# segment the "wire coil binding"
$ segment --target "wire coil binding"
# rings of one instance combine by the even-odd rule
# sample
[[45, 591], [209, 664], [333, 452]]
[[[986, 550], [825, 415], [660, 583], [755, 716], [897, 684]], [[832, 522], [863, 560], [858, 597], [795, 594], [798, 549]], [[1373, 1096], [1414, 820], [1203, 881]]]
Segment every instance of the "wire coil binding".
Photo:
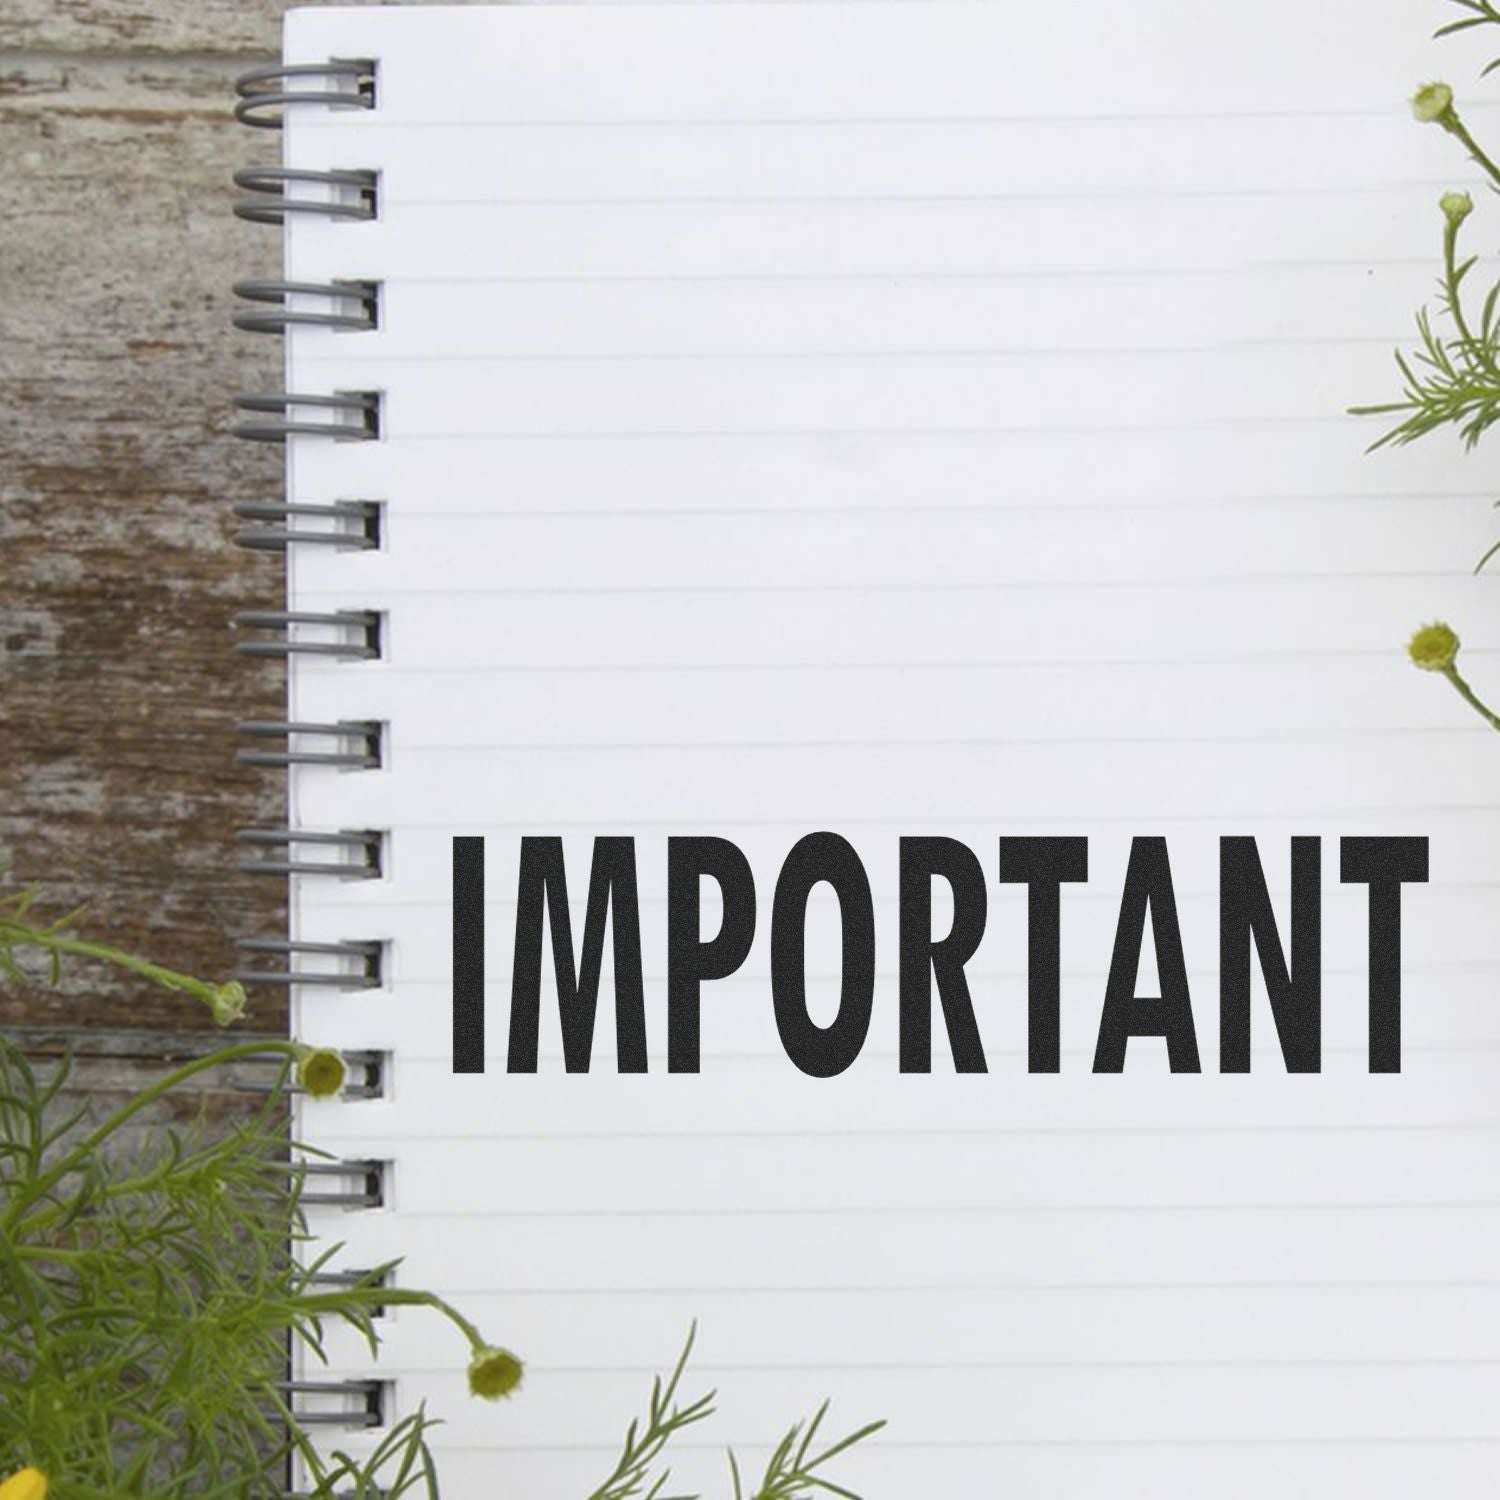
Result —
[[[272, 631], [274, 639], [237, 641], [234, 649], [243, 656], [282, 658], [297, 655], [333, 657], [352, 660], [374, 660], [381, 656], [380, 615], [374, 611], [309, 612], [305, 611], [247, 611], [232, 616], [232, 624], [238, 628]], [[328, 632], [332, 638], [313, 637], [295, 632], [297, 627]]]
[[[239, 982], [287, 986], [298, 985], [348, 990], [381, 988], [383, 981], [384, 944], [370, 940], [348, 940], [336, 942], [322, 942], [270, 939], [243, 939], [236, 942], [237, 951], [246, 958], [247, 966], [235, 969], [231, 977]], [[299, 969], [292, 966], [300, 955], [332, 961], [338, 966], [330, 969]], [[282, 959], [283, 967], [268, 970], [247, 965], [259, 954]]]
[[354, 1208], [378, 1208], [384, 1206], [388, 1163], [373, 1159], [348, 1159], [337, 1161], [304, 1161], [297, 1164], [295, 1171], [307, 1182], [326, 1182], [331, 1186], [310, 1189], [305, 1186], [298, 1200], [303, 1205]]
[[[371, 281], [298, 282], [282, 280], [245, 280], [233, 284], [233, 293], [243, 301], [271, 307], [271, 311], [242, 309], [232, 316], [233, 326], [244, 331], [282, 335], [289, 326], [315, 326], [354, 331], [370, 331], [378, 326], [379, 283]], [[288, 306], [291, 298], [322, 298], [334, 306], [328, 310], [320, 311]], [[332, 308], [351, 309], [337, 312]]]
[[[380, 436], [381, 397], [379, 392], [347, 391], [328, 394], [272, 392], [242, 394], [234, 398], [235, 408], [244, 411], [269, 414], [277, 419], [267, 422], [241, 422], [232, 428], [233, 435], [251, 441], [281, 443], [290, 435], [322, 436], [341, 441], [371, 441]], [[334, 413], [327, 422], [292, 417], [293, 408], [309, 407]]]
[[[281, 857], [246, 858], [238, 862], [236, 868], [242, 873], [283, 877], [297, 875], [338, 877], [344, 879], [376, 879], [382, 874], [382, 853], [384, 836], [379, 830], [348, 830], [316, 832], [288, 827], [260, 829], [242, 829], [235, 833], [235, 842], [256, 849], [285, 851]], [[334, 851], [349, 857], [322, 860], [300, 857], [294, 852], [298, 845], [311, 845]]]
[[[345, 1101], [381, 1098], [385, 1096], [386, 1057], [384, 1053], [368, 1050], [350, 1050], [340, 1052], [348, 1070], [346, 1079], [339, 1096]], [[274, 1084], [247, 1082], [238, 1085], [239, 1092], [267, 1096], [273, 1092]], [[288, 1091], [295, 1093], [299, 1090], [292, 1085]]]
[[[352, 335], [378, 328], [382, 291], [377, 281], [258, 279], [235, 283], [234, 327], [249, 333], [286, 336], [292, 329], [322, 329]], [[254, 167], [234, 172], [234, 182], [244, 195], [232, 204], [236, 217], [277, 227], [299, 217], [365, 222], [379, 217], [379, 177], [373, 169]], [[330, 58], [325, 62], [260, 67], [237, 79], [235, 117], [247, 126], [280, 130], [290, 109], [373, 110], [377, 104], [377, 63], [371, 59]], [[373, 938], [332, 941], [251, 938], [238, 941], [238, 982], [323, 992], [372, 990], [384, 984], [386, 944]], [[294, 440], [372, 441], [382, 433], [381, 396], [373, 391], [275, 392], [241, 394], [233, 434], [248, 441], [282, 444]], [[282, 772], [301, 766], [356, 773], [381, 766], [385, 730], [372, 718], [327, 722], [289, 717], [284, 720], [245, 720], [235, 728], [252, 743], [236, 752], [238, 763]], [[235, 641], [235, 652], [252, 658], [374, 660], [382, 655], [382, 616], [375, 610], [267, 610], [238, 613], [231, 623], [253, 637]], [[295, 500], [237, 504], [233, 513], [248, 525], [234, 534], [235, 545], [254, 551], [286, 553], [294, 545], [362, 551], [381, 546], [382, 506], [371, 500]], [[288, 827], [240, 830], [234, 838], [246, 855], [237, 868], [272, 878], [376, 879], [382, 871], [386, 835], [376, 830], [309, 831]], [[384, 1425], [390, 1390], [383, 1380], [291, 1380], [280, 1387], [294, 1420], [304, 1426], [375, 1428]], [[351, 1210], [380, 1208], [386, 1200], [389, 1163], [360, 1160], [297, 1162], [301, 1204]], [[350, 1070], [343, 1092], [346, 1098], [382, 1098], [389, 1072], [384, 1053], [345, 1053]], [[351, 1285], [383, 1277], [379, 1271], [314, 1274], [321, 1284]], [[285, 1491], [295, 1495], [289, 1471]]]
[[[331, 1381], [299, 1380], [279, 1382], [277, 1388], [286, 1397], [293, 1416], [300, 1423], [307, 1426], [332, 1425], [344, 1427], [379, 1427], [384, 1423], [385, 1383], [377, 1379]], [[329, 1407], [299, 1404], [300, 1397], [342, 1401], [342, 1406]]]
[[[248, 71], [238, 76], [234, 85], [238, 99], [233, 111], [237, 122], [257, 128], [283, 129], [283, 115], [272, 111], [307, 104], [336, 108], [372, 109], [376, 101], [376, 62], [368, 59], [331, 59], [326, 63], [271, 66]], [[299, 87], [303, 81], [321, 80], [333, 86], [316, 90]]]
[[[251, 720], [238, 722], [234, 727], [239, 734], [256, 739], [283, 740], [288, 747], [283, 750], [241, 749], [235, 755], [240, 764], [276, 769], [298, 764], [328, 765], [354, 769], [374, 769], [381, 766], [383, 727], [378, 721], [345, 721], [326, 723]], [[320, 751], [295, 748], [298, 736], [334, 741], [340, 748]]]
[[[290, 215], [308, 215], [355, 221], [372, 221], [378, 214], [377, 191], [378, 173], [368, 169], [298, 169], [282, 167], [250, 167], [233, 172], [233, 184], [252, 196], [239, 199], [232, 204], [235, 215], [251, 222], [282, 225]], [[301, 196], [291, 190], [301, 186], [324, 190], [322, 196]]]
[[375, 550], [381, 545], [381, 506], [375, 501], [340, 501], [329, 505], [260, 502], [235, 504], [233, 514], [246, 521], [287, 522], [302, 518], [316, 524], [301, 528], [290, 524], [265, 528], [243, 529], [233, 535], [234, 544], [247, 550], [284, 552], [291, 544], [319, 545], [351, 550]]

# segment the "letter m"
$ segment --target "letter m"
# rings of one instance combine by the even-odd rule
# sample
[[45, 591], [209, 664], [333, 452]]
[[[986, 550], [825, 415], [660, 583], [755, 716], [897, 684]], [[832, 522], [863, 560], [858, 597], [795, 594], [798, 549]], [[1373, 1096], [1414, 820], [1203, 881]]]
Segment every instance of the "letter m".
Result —
[[612, 927], [618, 1072], [639, 1074], [647, 1069], [639, 911], [633, 838], [600, 836], [594, 842], [581, 957], [575, 965], [562, 840], [557, 837], [522, 837], [520, 854], [509, 1040], [508, 1073], [535, 1073], [539, 1041], [544, 923], [550, 916], [553, 964], [557, 988], [565, 1068], [568, 1073], [589, 1072], [607, 919]]

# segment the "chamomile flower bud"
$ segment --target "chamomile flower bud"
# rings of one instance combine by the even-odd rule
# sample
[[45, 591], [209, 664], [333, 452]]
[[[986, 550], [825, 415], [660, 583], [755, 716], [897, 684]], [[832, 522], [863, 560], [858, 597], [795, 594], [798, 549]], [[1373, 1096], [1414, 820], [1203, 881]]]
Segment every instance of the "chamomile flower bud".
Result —
[[[242, 1017], [246, 1007], [246, 993], [242, 983], [232, 981], [210, 987], [208, 1002], [216, 1024], [226, 1028]], [[0, 1500], [8, 1499], [0, 1495]]]
[[490, 1401], [509, 1397], [520, 1387], [524, 1370], [522, 1363], [515, 1355], [504, 1349], [492, 1346], [480, 1346], [474, 1353], [468, 1366], [467, 1376], [470, 1393]]
[[1446, 126], [1456, 118], [1453, 106], [1453, 92], [1450, 86], [1444, 82], [1436, 81], [1421, 86], [1410, 100], [1412, 112], [1416, 120], [1423, 123], [1438, 123]]
[[298, 1051], [296, 1073], [297, 1081], [302, 1090], [313, 1098], [329, 1098], [338, 1096], [342, 1090], [347, 1074], [347, 1067], [343, 1058], [337, 1051], [327, 1048], [303, 1047]]
[[1436, 622], [1416, 631], [1410, 639], [1408, 650], [1411, 661], [1419, 668], [1430, 671], [1447, 672], [1453, 669], [1460, 646], [1459, 637], [1446, 623]]
[[33, 1467], [26, 1467], [0, 1483], [0, 1500], [44, 1500], [48, 1487], [47, 1479], [41, 1471]]
[[1467, 218], [1474, 208], [1472, 197], [1466, 192], [1448, 192], [1440, 198], [1440, 206], [1449, 224], [1455, 228]]

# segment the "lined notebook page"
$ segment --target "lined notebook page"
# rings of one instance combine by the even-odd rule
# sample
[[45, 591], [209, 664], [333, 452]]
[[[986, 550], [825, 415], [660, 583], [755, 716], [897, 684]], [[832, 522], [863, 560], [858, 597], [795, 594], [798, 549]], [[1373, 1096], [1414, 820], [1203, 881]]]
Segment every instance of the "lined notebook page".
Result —
[[[1492, 538], [1485, 473], [1443, 441], [1373, 458], [1346, 406], [1393, 392], [1391, 353], [1436, 274], [1439, 192], [1464, 180], [1450, 142], [1412, 123], [1401, 101], [1432, 64], [1433, 8], [1395, 1], [921, 3], [338, 9], [289, 16], [287, 60], [378, 59], [376, 110], [293, 112], [285, 138], [291, 167], [379, 169], [376, 222], [290, 224], [287, 276], [381, 281], [380, 331], [291, 330], [289, 390], [383, 392], [380, 442], [291, 441], [290, 498], [384, 502], [386, 543], [375, 553], [294, 552], [291, 609], [383, 611], [383, 661], [294, 663], [292, 719], [386, 721], [389, 754], [378, 773], [298, 767], [291, 792], [301, 827], [389, 829], [382, 879], [297, 883], [295, 937], [388, 941], [386, 989], [296, 996], [300, 1037], [394, 1054], [388, 1098], [304, 1112], [303, 1133], [323, 1150], [393, 1163], [385, 1208], [313, 1217], [356, 1267], [403, 1255], [402, 1281], [441, 1290], [529, 1361], [524, 1394], [499, 1409], [465, 1397], [461, 1341], [406, 1309], [383, 1324], [398, 1410], [427, 1402], [450, 1495], [583, 1496], [609, 1472], [620, 1432], [697, 1318], [696, 1382], [720, 1388], [720, 1416], [679, 1444], [674, 1486], [725, 1494], [724, 1444], [757, 1466], [784, 1426], [832, 1395], [834, 1431], [885, 1416], [890, 1428], [832, 1475], [870, 1497], [1130, 1497], [1487, 1494], [1500, 1459], [1500, 975], [1493, 737], [1401, 649], [1416, 624], [1451, 617], [1477, 677], [1494, 667], [1500, 635], [1472, 563]], [[576, 941], [595, 835], [637, 839], [651, 1072], [617, 1076], [609, 950], [590, 1075], [565, 1076], [550, 966], [537, 1076], [505, 1074], [519, 838], [564, 836]], [[823, 828], [857, 845], [876, 899], [878, 981], [870, 1040], [843, 1077], [807, 1079], [783, 1055], [771, 1008], [767, 931], [776, 871], [795, 840]], [[1218, 1074], [1218, 839], [1254, 834], [1285, 935], [1291, 834], [1323, 837], [1324, 1072], [1287, 1076], [1257, 969], [1251, 1075]], [[897, 1071], [897, 840], [928, 832], [965, 840], [989, 879], [987, 932], [968, 971], [989, 1072], [957, 1077], [939, 1017], [931, 1077]], [[1134, 1040], [1120, 1077], [1090, 1071], [1131, 836], [1167, 837], [1204, 1073], [1172, 1076], [1160, 1041]], [[744, 968], [704, 990], [701, 1075], [665, 1072], [665, 849], [684, 832], [732, 838], [753, 864], [761, 919]], [[1431, 883], [1405, 889], [1403, 1072], [1367, 1072], [1366, 891], [1339, 883], [1338, 837], [1359, 833], [1430, 836]], [[1026, 1072], [1026, 892], [995, 879], [1000, 835], [1086, 834], [1091, 879], [1063, 893], [1062, 1071]], [[488, 839], [488, 1073], [449, 1073], [450, 850], [454, 834]], [[814, 1018], [832, 1018], [840, 964], [837, 908], [823, 886], [809, 905], [807, 965]], [[333, 1339], [333, 1374], [366, 1373], [362, 1348]], [[1149, 935], [1138, 992], [1157, 992]]]

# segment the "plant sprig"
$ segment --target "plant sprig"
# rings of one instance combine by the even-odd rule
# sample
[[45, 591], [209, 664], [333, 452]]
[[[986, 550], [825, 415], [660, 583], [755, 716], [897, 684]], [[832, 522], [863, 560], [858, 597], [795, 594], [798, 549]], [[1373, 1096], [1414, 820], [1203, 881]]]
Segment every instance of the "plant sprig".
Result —
[[716, 1394], [713, 1390], [684, 1405], [678, 1402], [678, 1391], [697, 1335], [694, 1323], [673, 1370], [664, 1382], [661, 1376], [655, 1376], [644, 1420], [633, 1419], [627, 1429], [619, 1459], [611, 1475], [592, 1493], [588, 1500], [632, 1500], [639, 1495], [644, 1500], [700, 1500], [694, 1495], [667, 1496], [663, 1492], [670, 1477], [670, 1470], [663, 1470], [646, 1489], [651, 1469], [668, 1443], [677, 1434], [713, 1414]]
[[[1458, 8], [1468, 13], [1465, 17], [1438, 28], [1434, 35], [1438, 38], [1445, 38], [1486, 25], [1500, 25], [1500, 10], [1489, 0], [1451, 0]], [[1500, 58], [1495, 58], [1482, 71], [1480, 76], [1486, 76], [1500, 67]]]
[[1458, 258], [1460, 228], [1474, 206], [1466, 193], [1444, 196], [1443, 270], [1439, 282], [1439, 307], [1452, 325], [1451, 334], [1439, 334], [1426, 308], [1416, 315], [1421, 347], [1411, 356], [1397, 350], [1395, 360], [1403, 378], [1403, 400], [1352, 407], [1353, 415], [1405, 415], [1370, 446], [1372, 451], [1388, 445], [1405, 445], [1444, 427], [1455, 426], [1470, 450], [1500, 418], [1500, 280], [1489, 288], [1480, 307], [1477, 324], [1471, 322], [1464, 303], [1465, 285], [1479, 257]]
[[[377, 1353], [376, 1313], [389, 1306], [420, 1306], [446, 1319], [468, 1343], [470, 1392], [495, 1399], [518, 1386], [523, 1368], [514, 1355], [486, 1343], [472, 1323], [435, 1293], [385, 1283], [389, 1267], [332, 1288], [315, 1275], [339, 1249], [313, 1243], [300, 1212], [308, 1151], [290, 1136], [289, 1092], [331, 1098], [341, 1091], [346, 1065], [336, 1052], [275, 1038], [241, 1041], [166, 1070], [96, 1122], [92, 1108], [67, 1105], [71, 1055], [43, 1081], [16, 1043], [0, 1034], [0, 1474], [23, 1465], [40, 1469], [58, 1500], [248, 1500], [282, 1491], [282, 1465], [298, 1455], [310, 1496], [395, 1497], [422, 1486], [431, 1500], [439, 1493], [423, 1412], [396, 1423], [368, 1457], [321, 1453], [284, 1392], [289, 1344], [321, 1361], [326, 1324], [346, 1324]], [[79, 913], [46, 923], [35, 917], [36, 891], [0, 896], [0, 978], [27, 978], [17, 955], [42, 954], [54, 979], [67, 955], [110, 963], [162, 987], [211, 1001], [226, 989], [70, 934]], [[276, 1079], [252, 1110], [217, 1129], [164, 1130], [140, 1141], [142, 1115], [210, 1070], [253, 1060], [276, 1064]]]
[[[591, 1494], [590, 1500], [702, 1500], [698, 1494], [668, 1495], [663, 1492], [671, 1477], [669, 1468], [652, 1478], [651, 1470], [670, 1440], [682, 1431], [714, 1414], [714, 1390], [684, 1405], [676, 1397], [697, 1335], [695, 1323], [669, 1378], [655, 1377], [644, 1422], [633, 1419], [627, 1430], [619, 1459], [610, 1477]], [[817, 1452], [812, 1448], [829, 1406], [826, 1400], [809, 1421], [792, 1425], [771, 1454], [759, 1485], [747, 1495], [734, 1451], [727, 1453], [734, 1500], [803, 1500], [818, 1492], [847, 1500], [861, 1500], [856, 1493], [831, 1481], [816, 1471], [884, 1427], [884, 1421], [871, 1422]]]
[[[797, 1423], [788, 1431], [769, 1459], [762, 1480], [748, 1500], [802, 1500], [816, 1492], [831, 1494], [846, 1500], [861, 1500], [856, 1493], [829, 1480], [815, 1471], [886, 1426], [884, 1421], [872, 1422], [835, 1441], [820, 1452], [814, 1452], [812, 1446], [830, 1404], [826, 1400], [806, 1425]], [[732, 1452], [729, 1456], [733, 1485], [734, 1500], [745, 1500], [738, 1464]]]
[[68, 956], [81, 957], [130, 972], [163, 989], [189, 995], [205, 1004], [219, 1026], [228, 1026], [243, 1017], [246, 1001], [244, 987], [236, 981], [215, 983], [142, 959], [111, 946], [86, 940], [70, 935], [87, 908], [78, 907], [49, 923], [38, 923], [30, 917], [39, 891], [30, 886], [0, 898], [0, 975], [20, 984], [28, 981], [17, 955], [32, 952], [46, 957], [48, 982], [55, 987], [60, 981], [63, 959]]

